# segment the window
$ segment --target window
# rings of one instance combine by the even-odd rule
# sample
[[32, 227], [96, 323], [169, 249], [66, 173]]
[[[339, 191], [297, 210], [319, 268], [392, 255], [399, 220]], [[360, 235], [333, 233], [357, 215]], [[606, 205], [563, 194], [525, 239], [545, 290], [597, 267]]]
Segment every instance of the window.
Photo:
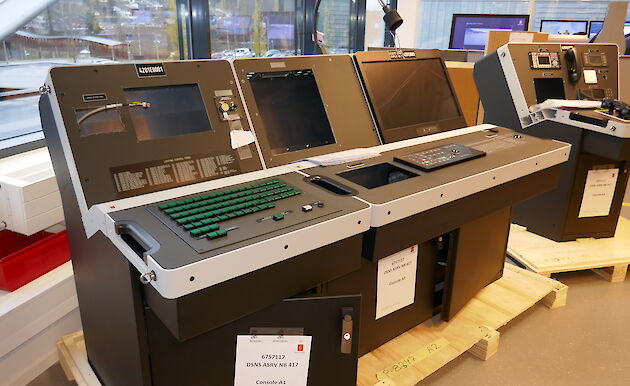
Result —
[[247, 0], [238, 1], [230, 0], [209, 0], [210, 28], [212, 58], [218, 58], [231, 60], [240, 58], [286, 56], [301, 52], [296, 45], [296, 23], [295, 0], [279, 0], [275, 1]]
[[349, 26], [351, 20], [352, 6], [352, 2], [344, 0], [322, 0], [319, 10], [318, 21], [318, 31], [323, 34], [323, 44], [329, 54], [335, 54], [348, 53], [352, 52], [351, 30]]
[[[315, 52], [311, 36], [314, 4], [317, 0], [32, 0], [0, 0], [0, 14], [4, 16], [0, 28], [0, 157], [8, 155], [7, 149], [23, 151], [44, 145], [38, 109], [38, 91], [51, 67], [58, 65], [91, 64], [134, 61], [148, 61], [199, 58], [217, 58], [228, 59], [309, 54]], [[362, 49], [364, 37], [365, 0], [322, 0], [318, 26], [324, 37], [328, 53], [347, 53]]]
[[[92, 64], [127, 61], [182, 59], [183, 43], [178, 32], [176, 0], [49, 0], [50, 5], [32, 19], [17, 22], [24, 22], [17, 30], [5, 37], [0, 36], [0, 87], [0, 148], [43, 138], [39, 117], [37, 89], [43, 84], [49, 68], [58, 65]], [[6, 12], [18, 2], [24, 7], [30, 6], [19, 0], [9, 0], [0, 4], [0, 14]]]

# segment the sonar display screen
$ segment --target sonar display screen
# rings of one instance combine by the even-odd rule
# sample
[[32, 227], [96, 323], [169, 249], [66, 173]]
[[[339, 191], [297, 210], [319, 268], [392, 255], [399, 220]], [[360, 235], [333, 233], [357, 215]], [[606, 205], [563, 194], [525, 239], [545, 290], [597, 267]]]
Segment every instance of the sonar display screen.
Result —
[[151, 105], [147, 108], [131, 108], [129, 111], [138, 141], [144, 141], [209, 131], [212, 129], [200, 90], [196, 84], [185, 84], [153, 87], [129, 88], [124, 90], [128, 103], [139, 102], [147, 102]]
[[366, 83], [371, 102], [381, 130], [385, 131], [420, 125], [459, 117], [461, 114], [458, 108], [454, 93], [449, 83], [440, 59], [436, 58], [427, 59], [405, 60], [381, 62], [366, 62], [362, 69], [362, 74]]
[[335, 143], [335, 138], [312, 70], [297, 70], [281, 72], [257, 73], [247, 74], [260, 116], [263, 122], [272, 154], [275, 155], [322, 146]]

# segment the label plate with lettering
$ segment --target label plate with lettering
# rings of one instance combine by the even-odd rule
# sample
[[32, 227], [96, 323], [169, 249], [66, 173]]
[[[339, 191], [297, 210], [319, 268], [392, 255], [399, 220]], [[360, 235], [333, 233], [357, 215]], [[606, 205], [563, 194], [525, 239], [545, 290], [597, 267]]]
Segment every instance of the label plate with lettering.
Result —
[[246, 335], [237, 335], [235, 373], [234, 386], [282, 385], [291, 386], [306, 386], [307, 384], [312, 336]]
[[227, 152], [223, 154], [204, 154], [190, 155], [115, 167], [110, 169], [119, 199], [166, 189], [229, 176], [240, 173], [240, 166], [238, 162], [238, 158], [234, 152]]
[[138, 77], [151, 77], [166, 76], [164, 65], [161, 63], [142, 63], [138, 64], [135, 64], [135, 66]]

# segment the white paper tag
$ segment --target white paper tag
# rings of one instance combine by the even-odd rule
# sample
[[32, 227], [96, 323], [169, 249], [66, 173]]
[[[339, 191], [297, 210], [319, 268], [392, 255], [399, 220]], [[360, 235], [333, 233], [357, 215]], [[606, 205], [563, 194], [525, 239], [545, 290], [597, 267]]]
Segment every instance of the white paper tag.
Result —
[[512, 42], [525, 42], [529, 43], [533, 42], [533, 40], [534, 34], [526, 32], [511, 32], [509, 35], [509, 41]]
[[584, 76], [584, 80], [586, 84], [594, 84], [598, 83], [597, 74], [598, 73], [594, 70], [584, 70], [583, 72]]
[[376, 319], [383, 317], [413, 303], [415, 299], [416, 275], [418, 252], [418, 248], [415, 244], [414, 246], [382, 259], [378, 260], [377, 286]]
[[311, 347], [312, 337], [308, 336], [245, 335], [237, 335], [235, 374], [234, 386], [282, 385], [291, 386], [306, 386], [307, 382]]
[[607, 216], [610, 212], [619, 172], [618, 168], [612, 169], [590, 170], [588, 172], [578, 218]]
[[240, 147], [248, 145], [254, 142], [255, 138], [252, 132], [248, 130], [231, 130], [230, 133], [231, 145], [232, 149], [236, 149]]

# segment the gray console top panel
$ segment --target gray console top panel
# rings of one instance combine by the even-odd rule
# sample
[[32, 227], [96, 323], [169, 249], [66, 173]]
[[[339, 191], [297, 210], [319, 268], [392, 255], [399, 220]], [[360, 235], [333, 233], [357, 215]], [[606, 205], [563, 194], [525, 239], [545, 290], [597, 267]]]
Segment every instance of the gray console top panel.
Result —
[[[244, 59], [235, 60], [233, 63], [267, 168], [277, 166], [311, 157], [354, 148], [376, 146], [380, 143], [351, 55], [318, 55], [308, 56]], [[305, 104], [310, 105], [320, 103], [320, 99], [332, 132], [331, 138], [313, 147], [309, 145], [279, 152], [273, 141], [283, 129], [284, 117], [289, 117], [298, 107], [301, 111]], [[306, 85], [296, 88], [296, 94], [286, 94], [292, 85], [281, 83], [285, 81], [289, 82], [284, 74], [290, 74], [301, 71], [315, 78], [317, 91], [313, 91], [313, 99], [307, 102], [294, 101], [305, 94]], [[253, 74], [258, 74], [269, 80], [269, 88], [265, 90], [264, 85], [256, 90], [252, 85]], [[262, 99], [271, 92], [278, 94], [267, 99]], [[275, 122], [279, 122], [268, 127], [265, 122]], [[258, 89], [258, 100], [254, 95]], [[275, 100], [277, 103], [270, 103], [269, 99]], [[295, 102], [290, 109], [290, 102]]]
[[[370, 203], [378, 205], [393, 201], [420, 192], [444, 185], [477, 174], [498, 168], [502, 166], [565, 147], [563, 143], [541, 139], [517, 133], [511, 130], [497, 127], [491, 131], [481, 131], [386, 152], [377, 157], [358, 162], [352, 162], [335, 166], [319, 167], [303, 170], [312, 175], [321, 175], [332, 179], [356, 191], [356, 196]], [[426, 173], [414, 168], [394, 161], [394, 157], [400, 156], [448, 144], [457, 144], [467, 146], [487, 153], [486, 156]], [[386, 163], [392, 165], [409, 173], [413, 177], [371, 189], [370, 190], [343, 177], [340, 173]]]
[[[292, 172], [265, 179], [251, 181], [244, 183], [180, 198], [111, 213], [111, 218], [115, 221], [133, 221], [160, 243], [159, 251], [151, 254], [152, 258], [165, 269], [173, 269], [213, 257], [246, 246], [351, 213], [370, 207], [351, 196], [339, 196], [306, 181], [301, 173]], [[170, 204], [176, 209], [188, 205], [186, 202], [203, 204], [195, 208], [207, 209], [204, 213], [210, 213], [207, 200], [211, 197], [227, 198], [219, 203], [226, 203], [227, 214], [219, 213], [181, 224], [162, 208]], [[220, 216], [227, 216], [219, 221], [205, 224], [197, 224], [191, 230], [216, 224], [228, 231], [227, 235], [211, 239], [205, 236], [213, 230], [208, 229], [197, 237], [191, 235], [184, 225], [211, 219]], [[253, 208], [252, 201], [256, 206], [273, 204], [272, 208], [258, 209], [254, 212], [240, 213], [232, 217], [230, 214]], [[307, 212], [302, 208], [306, 205], [312, 206]], [[282, 214], [282, 219], [274, 219], [274, 215]], [[204, 196], [203, 202], [192, 200]], [[234, 208], [233, 205], [242, 205], [242, 208]], [[253, 202], [265, 198], [265, 202]], [[259, 190], [265, 187], [271, 188], [264, 191]], [[262, 187], [252, 187], [258, 183]]]
[[[230, 144], [230, 130], [249, 128], [229, 62], [220, 60], [60, 67], [51, 69], [50, 75], [88, 207], [95, 204], [202, 181], [263, 169], [255, 144], [233, 150]], [[149, 102], [148, 108], [123, 106], [98, 112], [80, 121], [87, 114], [111, 104], [126, 104], [136, 102]], [[228, 103], [230, 108], [224, 115], [220, 103]]]

